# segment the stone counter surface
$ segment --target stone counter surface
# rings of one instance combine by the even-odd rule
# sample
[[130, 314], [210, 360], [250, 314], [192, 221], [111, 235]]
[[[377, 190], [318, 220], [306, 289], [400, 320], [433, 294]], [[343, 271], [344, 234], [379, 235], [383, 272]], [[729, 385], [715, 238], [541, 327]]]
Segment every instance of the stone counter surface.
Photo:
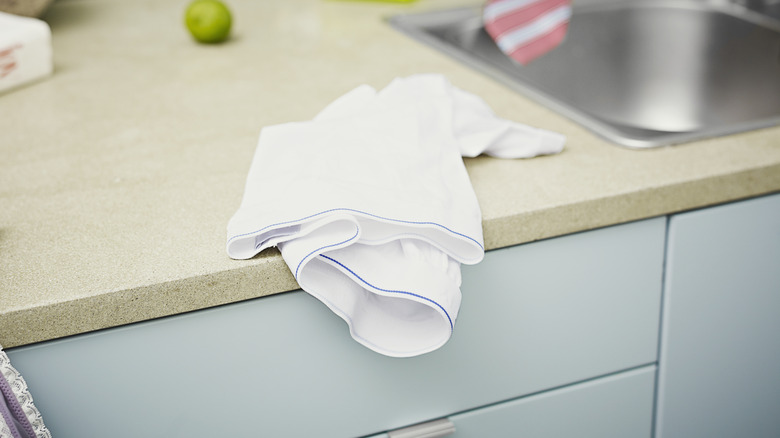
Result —
[[458, 87], [483, 97], [500, 116], [567, 135], [567, 149], [559, 155], [526, 160], [466, 159], [466, 165], [483, 211], [485, 243], [489, 249], [715, 204], [780, 190], [780, 127], [646, 151], [626, 150], [608, 143], [566, 119], [447, 57], [392, 30], [382, 19], [394, 14], [479, 4], [462, 0], [420, 0], [412, 5], [331, 0], [229, 1], [235, 17], [233, 40], [221, 46], [195, 45], [182, 26], [186, 0], [57, 0], [44, 18], [52, 26], [55, 72], [50, 78], [0, 95], [0, 345], [11, 347], [297, 289], [296, 283], [276, 250], [269, 250], [248, 261], [229, 260], [225, 252], [226, 224], [240, 203], [244, 182], [262, 126], [309, 119], [335, 98], [363, 83], [382, 88], [395, 77], [432, 72], [444, 74]]

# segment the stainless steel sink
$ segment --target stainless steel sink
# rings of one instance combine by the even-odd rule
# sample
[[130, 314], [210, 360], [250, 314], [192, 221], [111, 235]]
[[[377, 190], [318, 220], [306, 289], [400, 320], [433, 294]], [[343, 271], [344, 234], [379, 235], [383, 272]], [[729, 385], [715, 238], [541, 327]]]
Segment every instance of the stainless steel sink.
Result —
[[458, 9], [392, 17], [389, 22], [402, 32], [451, 55], [563, 114], [609, 140], [628, 147], [643, 148], [684, 142], [780, 124], [780, 21], [726, 1], [688, 0], [653, 0], [594, 4], [574, 8], [567, 38], [562, 45], [526, 66], [519, 65], [501, 53], [482, 27], [479, 8]]

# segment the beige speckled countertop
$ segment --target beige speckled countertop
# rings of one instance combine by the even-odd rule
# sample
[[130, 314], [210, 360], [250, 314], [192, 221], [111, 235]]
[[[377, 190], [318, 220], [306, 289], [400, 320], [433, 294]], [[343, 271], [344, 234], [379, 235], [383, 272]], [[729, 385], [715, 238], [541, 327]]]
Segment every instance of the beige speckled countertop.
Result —
[[58, 0], [45, 17], [52, 29], [56, 72], [49, 79], [0, 95], [0, 344], [10, 347], [296, 289], [297, 285], [276, 251], [267, 251], [249, 261], [230, 260], [225, 253], [226, 223], [238, 206], [259, 131], [265, 125], [309, 119], [339, 95], [365, 82], [380, 89], [395, 77], [427, 72], [443, 73], [457, 86], [483, 97], [500, 116], [568, 135], [567, 149], [560, 155], [526, 160], [468, 159], [466, 163], [483, 211], [486, 247], [496, 248], [780, 190], [780, 127], [648, 151], [631, 151], [608, 144], [577, 125], [455, 61], [396, 32], [382, 21], [383, 16], [479, 3], [475, 0], [423, 0], [411, 5], [316, 0], [230, 1], [235, 17], [234, 39], [223, 46], [194, 45], [181, 25], [186, 0]]

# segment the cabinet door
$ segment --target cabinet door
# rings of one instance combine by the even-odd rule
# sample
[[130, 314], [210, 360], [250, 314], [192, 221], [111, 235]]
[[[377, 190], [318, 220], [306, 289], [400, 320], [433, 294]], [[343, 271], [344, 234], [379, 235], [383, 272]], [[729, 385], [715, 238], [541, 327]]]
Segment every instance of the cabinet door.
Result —
[[656, 430], [658, 438], [780, 437], [780, 194], [738, 203], [677, 215], [670, 220], [659, 373], [659, 398]]

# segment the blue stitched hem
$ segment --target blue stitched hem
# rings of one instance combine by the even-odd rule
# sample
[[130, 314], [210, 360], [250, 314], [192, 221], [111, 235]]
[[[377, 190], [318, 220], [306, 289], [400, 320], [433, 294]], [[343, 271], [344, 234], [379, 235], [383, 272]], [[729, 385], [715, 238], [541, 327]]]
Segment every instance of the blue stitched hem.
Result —
[[333, 208], [335, 209], [326, 210], [300, 219], [281, 222], [266, 226], [258, 230], [233, 236], [228, 239], [228, 244], [235, 239], [242, 237], [259, 234], [269, 228], [295, 223], [304, 221], [320, 215], [337, 211], [349, 211], [384, 220], [408, 224], [419, 225], [433, 225], [441, 228], [453, 234], [463, 237], [472, 241], [477, 244], [480, 248], [484, 250], [484, 246], [477, 240], [467, 235], [455, 231], [443, 225], [434, 222], [424, 221], [409, 221], [389, 218], [350, 208]]
[[320, 254], [320, 256], [333, 262], [337, 264], [348, 271], [354, 276], [367, 285], [373, 288], [384, 292], [393, 293], [404, 294], [416, 297], [430, 302], [434, 304], [442, 310], [448, 319], [450, 326], [452, 332], [454, 329], [454, 325], [452, 320], [450, 316], [443, 306], [437, 302], [427, 297], [417, 294], [411, 292], [396, 290], [390, 290], [377, 287], [368, 282], [356, 273], [346, 266], [338, 261], [332, 258], [325, 255]]
[[357, 229], [355, 234], [351, 237], [344, 241], [324, 246], [316, 249], [312, 251], [303, 258], [299, 263], [296, 268], [294, 277], [295, 275], [296, 281], [298, 278], [298, 273], [303, 262], [308, 259], [311, 255], [320, 251], [324, 249], [333, 247], [338, 246], [353, 240], [358, 236], [360, 232], [360, 228], [356, 227]]
[[350, 329], [350, 334], [357, 342], [370, 349], [376, 352], [393, 357], [412, 357], [431, 352], [435, 350], [445, 343], [449, 339], [449, 335], [442, 343], [435, 346], [429, 346], [419, 349], [411, 351], [405, 350], [393, 350], [379, 345], [365, 338], [355, 331], [354, 322], [349, 315], [326, 298], [314, 292], [310, 291], [304, 289], [304, 292], [323, 303], [337, 315], [347, 322]]

